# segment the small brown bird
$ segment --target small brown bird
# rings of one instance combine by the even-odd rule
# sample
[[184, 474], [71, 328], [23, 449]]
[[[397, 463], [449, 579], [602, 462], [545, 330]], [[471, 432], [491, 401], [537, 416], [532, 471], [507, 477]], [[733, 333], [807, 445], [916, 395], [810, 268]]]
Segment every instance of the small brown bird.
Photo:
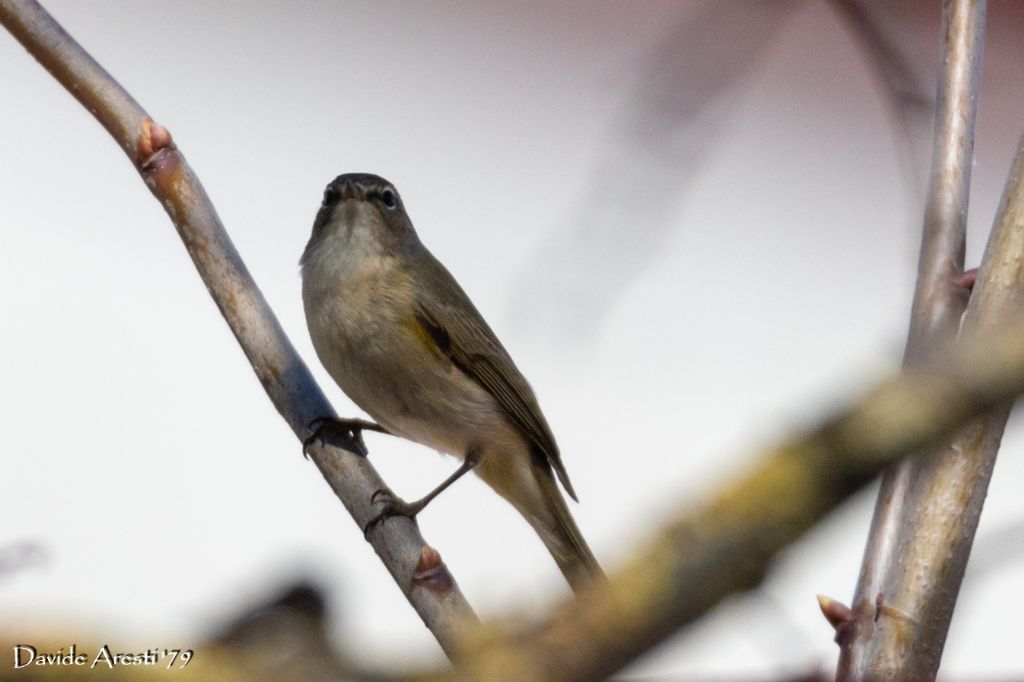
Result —
[[[440, 492], [471, 469], [518, 510], [535, 529], [575, 591], [604, 574], [580, 532], [556, 483], [555, 476], [570, 496], [576, 498], [554, 438], [532, 390], [499, 341], [452, 275], [420, 242], [396, 189], [385, 179], [371, 174], [344, 174], [328, 184], [301, 262], [304, 308], [313, 344], [322, 363], [344, 392], [387, 431], [464, 460], [456, 472], [424, 498], [411, 504], [385, 494], [383, 511], [366, 529], [394, 514], [414, 517]], [[343, 428], [358, 430], [360, 423], [342, 422]]]

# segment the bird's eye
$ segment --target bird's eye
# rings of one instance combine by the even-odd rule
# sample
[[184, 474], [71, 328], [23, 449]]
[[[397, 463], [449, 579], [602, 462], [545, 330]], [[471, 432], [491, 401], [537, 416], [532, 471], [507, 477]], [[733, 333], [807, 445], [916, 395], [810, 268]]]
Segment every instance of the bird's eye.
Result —
[[395, 193], [390, 189], [386, 189], [381, 192], [381, 199], [385, 206], [390, 209], [395, 209], [397, 206], [397, 199]]
[[323, 197], [322, 207], [328, 207], [337, 201], [338, 193], [332, 183], [325, 189]]

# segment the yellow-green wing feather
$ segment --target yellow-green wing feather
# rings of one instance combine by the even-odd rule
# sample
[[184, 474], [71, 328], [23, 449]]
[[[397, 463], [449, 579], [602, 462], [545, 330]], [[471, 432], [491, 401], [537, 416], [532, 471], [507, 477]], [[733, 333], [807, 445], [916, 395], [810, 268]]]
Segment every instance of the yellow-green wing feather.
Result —
[[531, 388], [492, 331], [463, 292], [459, 289], [455, 294], [461, 299], [456, 306], [445, 303], [429, 305], [420, 300], [417, 307], [416, 320], [434, 341], [440, 351], [458, 367], [488, 391], [505, 411], [511, 420], [546, 458], [565, 490], [573, 499], [578, 501], [560, 456], [558, 447]]

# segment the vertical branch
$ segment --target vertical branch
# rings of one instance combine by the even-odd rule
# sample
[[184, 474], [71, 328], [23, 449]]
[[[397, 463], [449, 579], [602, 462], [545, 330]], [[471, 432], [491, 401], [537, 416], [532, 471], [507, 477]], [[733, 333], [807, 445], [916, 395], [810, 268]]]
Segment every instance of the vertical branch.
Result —
[[[860, 629], [840, 658], [840, 670], [851, 679], [933, 680], [939, 665], [944, 644], [1011, 404], [1007, 403], [964, 428], [928, 459], [916, 460], [909, 472], [899, 527], [890, 544], [891, 557], [873, 605], [873, 623]], [[985, 337], [999, 322], [1016, 314], [1024, 305], [1024, 143], [1022, 139], [961, 331], [961, 341]]]
[[[991, 463], [967, 462], [971, 436], [993, 441], [990, 460], [994, 458], [1006, 414], [981, 421], [958, 436], [952, 447], [932, 458], [909, 458], [884, 473], [853, 604], [854, 620], [838, 633], [841, 650], [837, 679], [893, 678], [923, 679], [935, 676], [991, 468]], [[985, 0], [945, 0], [943, 7], [943, 61], [939, 79], [932, 166], [918, 274], [904, 364], [916, 366], [926, 354], [953, 341], [966, 301], [966, 291], [953, 282], [963, 269], [966, 220], [986, 5]], [[969, 476], [975, 508], [965, 510], [955, 501], [962, 491], [949, 476]], [[990, 287], [980, 281], [972, 308], [982, 305]], [[985, 262], [990, 276], [994, 262], [991, 243]], [[957, 541], [942, 529], [943, 524], [955, 524]], [[969, 464], [976, 470], [968, 472], [959, 469]]]
[[905, 362], [912, 365], [938, 345], [946, 343], [955, 335], [967, 299], [951, 284], [954, 277], [962, 272], [964, 263], [965, 231], [973, 156], [974, 131], [980, 73], [986, 0], [945, 0], [943, 14], [943, 64], [938, 85], [937, 111], [929, 192], [925, 212], [918, 278], [913, 305]]
[[[0, 0], [0, 23], [104, 126], [125, 152], [149, 188], [168, 213], [198, 271], [276, 409], [300, 439], [310, 435], [309, 423], [318, 417], [336, 414], [289, 340], [234, 247], [203, 188], [164, 127], [154, 122], [124, 89], [34, 0]], [[476, 617], [434, 549], [426, 545], [415, 524], [407, 519], [394, 519], [372, 531], [369, 540], [407, 598], [449, 656], [455, 652], [462, 628]], [[374, 491], [386, 487], [369, 462], [331, 444], [318, 443], [309, 448], [313, 461], [361, 529], [373, 516], [370, 499]], [[292, 456], [300, 458], [298, 446]]]

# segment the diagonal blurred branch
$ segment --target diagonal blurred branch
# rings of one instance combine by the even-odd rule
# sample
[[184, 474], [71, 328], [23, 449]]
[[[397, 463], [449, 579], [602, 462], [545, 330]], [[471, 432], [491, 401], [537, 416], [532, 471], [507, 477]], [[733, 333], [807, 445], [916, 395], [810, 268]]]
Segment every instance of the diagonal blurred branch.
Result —
[[[231, 242], [201, 184], [163, 127], [155, 123], [122, 87], [91, 58], [35, 0], [0, 0], [0, 23], [103, 125], [119, 144], [170, 217], [203, 280], [277, 410], [300, 439], [310, 435], [308, 424], [317, 417], [336, 414], [288, 339]], [[476, 618], [436, 551], [427, 546], [414, 523], [397, 517], [370, 534], [371, 544], [421, 618], [450, 657], [453, 653], [462, 627]], [[373, 515], [369, 501], [373, 492], [386, 486], [366, 459], [353, 456], [335, 444], [318, 443], [310, 448], [312, 459], [361, 529]]]
[[903, 111], [905, 115], [930, 110], [934, 103], [928, 93], [922, 90], [910, 62], [899, 45], [888, 33], [886, 25], [894, 19], [892, 14], [880, 14], [882, 10], [895, 8], [885, 3], [880, 4], [861, 0], [829, 0], [848, 23], [863, 46], [879, 79], [883, 83], [887, 97], [892, 100], [894, 107]]
[[558, 606], [544, 622], [521, 632], [496, 626], [473, 632], [455, 671], [423, 675], [430, 679], [539, 680], [602, 680], [651, 649], [677, 629], [698, 619], [726, 596], [755, 587], [762, 580], [775, 555], [896, 459], [935, 444], [974, 417], [1004, 410], [1006, 402], [1024, 390], [1024, 319], [1017, 318], [986, 335], [910, 368], [884, 382], [860, 400], [808, 432], [770, 449], [748, 470], [698, 509], [680, 508], [674, 518], [609, 577], [609, 584]]
[[[1009, 410], [1006, 405], [990, 417], [970, 427], [933, 457], [908, 459], [884, 474], [853, 605], [855, 622], [845, 625], [838, 638], [842, 649], [836, 679], [929, 679], [935, 676], [998, 445]], [[966, 299], [952, 281], [963, 269], [965, 231], [986, 5], [985, 0], [946, 0], [943, 10], [943, 65], [939, 81], [932, 170], [919, 269], [905, 362], [912, 367], [934, 346], [948, 344], [955, 337]], [[965, 332], [978, 333], [981, 320], [991, 324], [1013, 301], [993, 288], [992, 279], [1008, 276], [1024, 255], [1021, 244], [1012, 236], [1018, 229], [1004, 207], [1002, 218], [996, 224], [965, 326]], [[1015, 172], [1007, 189], [1007, 198], [1020, 189], [1013, 187]]]
[[[579, 341], [598, 325], [627, 287], [653, 262], [664, 255], [666, 243], [679, 227], [673, 217], [680, 201], [705, 162], [728, 117], [732, 95], [738, 85], [762, 64], [764, 54], [798, 3], [793, 0], [713, 0], [686, 14], [651, 50], [636, 69], [636, 84], [608, 136], [608, 140], [581, 196], [564, 219], [547, 234], [518, 277], [510, 312], [518, 324], [530, 326], [535, 335], [553, 329], [566, 341]], [[536, 306], [539, 296], [548, 304]]]
[[915, 153], [919, 141], [924, 144], [922, 136], [927, 134], [927, 125], [931, 120], [935, 103], [913, 67], [906, 48], [893, 33], [893, 24], [905, 25], [914, 21], [902, 20], [901, 11], [906, 9], [906, 5], [874, 0], [828, 0], [846, 23], [864, 52], [885, 97], [889, 113], [901, 143], [898, 148], [908, 189], [915, 205], [921, 200], [923, 161]]

